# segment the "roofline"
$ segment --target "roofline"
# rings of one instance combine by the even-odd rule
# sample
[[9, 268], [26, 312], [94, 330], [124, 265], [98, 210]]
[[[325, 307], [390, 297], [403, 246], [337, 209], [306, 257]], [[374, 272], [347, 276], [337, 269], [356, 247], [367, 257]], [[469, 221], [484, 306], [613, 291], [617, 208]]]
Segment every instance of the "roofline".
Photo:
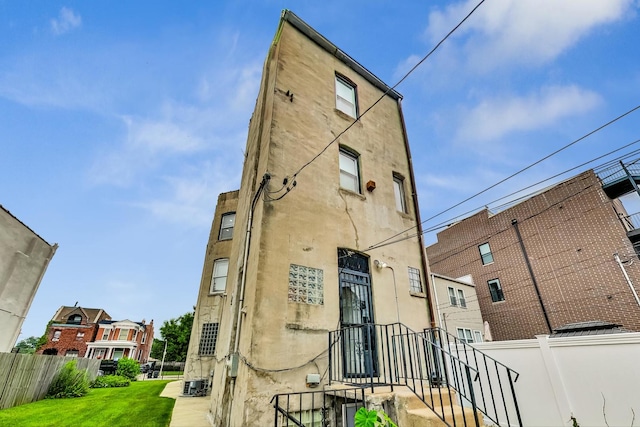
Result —
[[470, 284], [466, 282], [453, 278], [443, 275], [436, 273], [431, 273], [432, 278], [433, 277], [437, 277], [446, 280], [461, 284], [475, 288], [476, 286], [474, 282], [474, 284]]
[[56, 244], [52, 245], [48, 242], [32, 229], [14, 215], [0, 204], [0, 209], [7, 213], [10, 216], [20, 223], [22, 225], [45, 243], [50, 247], [53, 247], [58, 245]]
[[[319, 33], [291, 11], [287, 9], [283, 9], [281, 17], [281, 24], [286, 21], [326, 51], [344, 63], [359, 74], [370, 83], [396, 100], [402, 99], [402, 95], [398, 92], [389, 86], [359, 63]], [[280, 28], [276, 36], [276, 41], [279, 36]]]

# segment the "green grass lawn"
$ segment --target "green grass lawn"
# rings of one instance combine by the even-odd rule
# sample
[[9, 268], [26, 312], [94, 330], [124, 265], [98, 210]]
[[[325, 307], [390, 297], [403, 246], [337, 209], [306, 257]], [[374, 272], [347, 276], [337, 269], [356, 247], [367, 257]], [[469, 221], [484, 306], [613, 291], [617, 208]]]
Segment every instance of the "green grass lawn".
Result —
[[169, 425], [175, 401], [173, 398], [158, 397], [169, 381], [157, 380], [156, 381], [134, 382], [128, 387], [100, 389], [91, 389], [86, 396], [79, 398], [57, 399], [48, 399], [7, 409], [0, 410], [0, 426], [67, 427], [108, 427], [112, 426], [125, 427], [165, 427]]

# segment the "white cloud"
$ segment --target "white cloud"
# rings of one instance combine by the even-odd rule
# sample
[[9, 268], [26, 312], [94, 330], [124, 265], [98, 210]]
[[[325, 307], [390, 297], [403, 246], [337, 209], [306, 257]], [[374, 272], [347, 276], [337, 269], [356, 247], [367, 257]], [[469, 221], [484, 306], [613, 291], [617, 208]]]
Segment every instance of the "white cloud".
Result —
[[[474, 70], [487, 71], [508, 64], [519, 64], [536, 65], [552, 60], [596, 28], [624, 18], [633, 6], [633, 0], [489, 0], [484, 3], [454, 34], [453, 39], [446, 42], [450, 44], [457, 38], [464, 41], [457, 54], [465, 59]], [[466, 15], [476, 4], [478, 0], [467, 0], [431, 13], [426, 34], [431, 43], [438, 41]], [[464, 35], [470, 36], [463, 40]]]
[[71, 8], [62, 7], [57, 18], [51, 19], [50, 23], [53, 34], [57, 35], [61, 35], [81, 26], [82, 22], [82, 19], [80, 15], [75, 13]]
[[558, 120], [586, 112], [596, 107], [602, 101], [596, 93], [574, 86], [551, 86], [523, 97], [501, 98], [487, 99], [462, 115], [461, 123], [457, 132], [457, 140], [472, 144], [498, 140], [511, 132], [539, 129], [555, 124]]

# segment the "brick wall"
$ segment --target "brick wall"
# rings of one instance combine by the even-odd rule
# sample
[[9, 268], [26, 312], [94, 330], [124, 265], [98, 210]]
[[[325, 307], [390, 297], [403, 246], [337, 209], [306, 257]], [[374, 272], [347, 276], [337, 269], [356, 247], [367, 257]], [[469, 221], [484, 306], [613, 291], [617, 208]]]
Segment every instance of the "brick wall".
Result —
[[[569, 323], [593, 320], [601, 320], [621, 324], [628, 329], [640, 332], [640, 309], [613, 255], [618, 252], [623, 260], [636, 261], [625, 266], [633, 284], [640, 284], [640, 265], [614, 207], [620, 211], [620, 204], [607, 198], [600, 186], [599, 180], [591, 170], [562, 183], [511, 208], [494, 215], [484, 210], [438, 233], [438, 242], [426, 249], [433, 272], [455, 278], [471, 273], [476, 285], [478, 298], [484, 319], [489, 321], [494, 339], [502, 340], [531, 338], [536, 335], [549, 333], [543, 314], [512, 220], [516, 219], [552, 328]], [[492, 302], [487, 280], [499, 279], [504, 293], [505, 301]], [[487, 265], [482, 265], [478, 245], [489, 242], [495, 262]]]
[[[97, 325], [59, 325], [53, 324], [50, 328], [48, 334], [48, 342], [37, 352], [42, 355], [46, 349], [57, 349], [57, 355], [65, 356], [68, 350], [78, 350], [78, 357], [85, 357], [87, 350], [87, 343], [92, 341], [96, 332]], [[57, 341], [53, 341], [56, 331], [60, 331], [60, 335]], [[83, 336], [78, 336], [79, 333], [84, 334]]]

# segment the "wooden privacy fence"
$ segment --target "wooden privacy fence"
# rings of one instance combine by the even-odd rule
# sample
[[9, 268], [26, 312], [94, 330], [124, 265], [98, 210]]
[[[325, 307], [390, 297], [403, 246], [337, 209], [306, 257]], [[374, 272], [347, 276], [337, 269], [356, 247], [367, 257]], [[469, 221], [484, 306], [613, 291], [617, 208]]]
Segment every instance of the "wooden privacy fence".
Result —
[[0, 353], [0, 410], [43, 399], [54, 377], [66, 363], [72, 360], [76, 360], [78, 369], [86, 369], [90, 380], [95, 379], [101, 361], [97, 359], [91, 359], [45, 355], [39, 355], [12, 353]]

